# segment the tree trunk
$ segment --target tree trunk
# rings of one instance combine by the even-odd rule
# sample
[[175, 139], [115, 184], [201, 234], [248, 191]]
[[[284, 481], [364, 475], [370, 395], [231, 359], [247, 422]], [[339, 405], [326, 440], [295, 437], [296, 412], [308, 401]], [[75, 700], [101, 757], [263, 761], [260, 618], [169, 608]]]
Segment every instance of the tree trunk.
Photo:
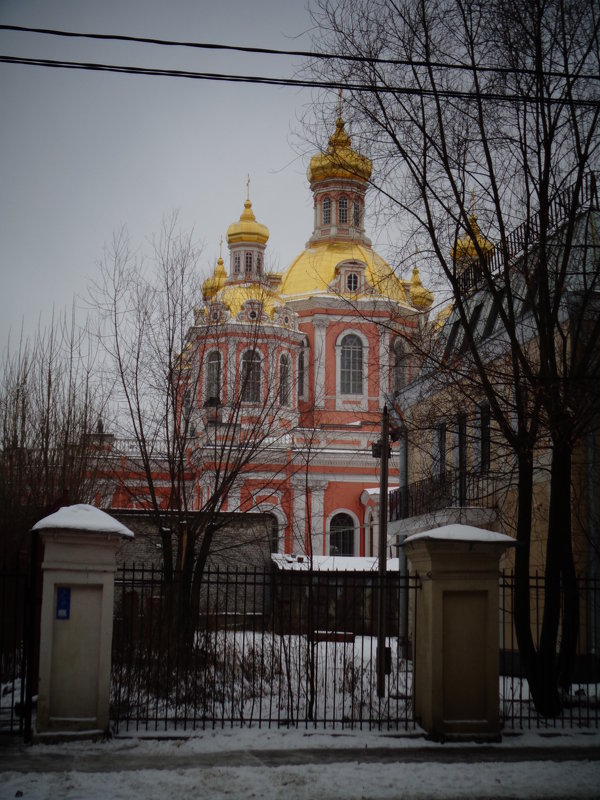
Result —
[[517, 545], [515, 555], [515, 576], [513, 616], [516, 637], [523, 671], [533, 694], [538, 682], [537, 669], [537, 658], [531, 630], [530, 591], [529, 581], [530, 575], [530, 549], [533, 485], [533, 469], [529, 452], [518, 453], [518, 496]]

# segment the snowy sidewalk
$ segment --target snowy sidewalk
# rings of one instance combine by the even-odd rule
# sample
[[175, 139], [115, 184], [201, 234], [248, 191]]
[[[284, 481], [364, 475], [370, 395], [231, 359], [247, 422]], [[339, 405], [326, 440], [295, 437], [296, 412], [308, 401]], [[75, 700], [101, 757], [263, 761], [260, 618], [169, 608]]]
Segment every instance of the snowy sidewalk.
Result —
[[314, 798], [471, 798], [509, 797], [594, 798], [600, 796], [600, 733], [544, 735], [536, 732], [505, 736], [502, 743], [491, 745], [455, 744], [440, 745], [425, 741], [422, 737], [363, 731], [335, 732], [242, 729], [201, 732], [175, 739], [119, 736], [107, 742], [72, 742], [67, 744], [23, 746], [19, 743], [0, 747], [0, 798], [51, 798], [115, 798], [164, 799], [165, 792], [189, 792], [208, 798], [284, 797], [288, 800], [310, 800]]

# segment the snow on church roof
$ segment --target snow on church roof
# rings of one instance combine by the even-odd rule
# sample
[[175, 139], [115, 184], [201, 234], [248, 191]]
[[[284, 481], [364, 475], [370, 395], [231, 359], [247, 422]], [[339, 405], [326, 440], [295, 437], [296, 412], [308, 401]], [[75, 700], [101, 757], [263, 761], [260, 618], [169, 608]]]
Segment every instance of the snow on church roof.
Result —
[[40, 520], [33, 526], [33, 530], [60, 529], [113, 533], [132, 538], [134, 534], [124, 525], [102, 510], [87, 504], [77, 504], [75, 505], [62, 507], [56, 512]]

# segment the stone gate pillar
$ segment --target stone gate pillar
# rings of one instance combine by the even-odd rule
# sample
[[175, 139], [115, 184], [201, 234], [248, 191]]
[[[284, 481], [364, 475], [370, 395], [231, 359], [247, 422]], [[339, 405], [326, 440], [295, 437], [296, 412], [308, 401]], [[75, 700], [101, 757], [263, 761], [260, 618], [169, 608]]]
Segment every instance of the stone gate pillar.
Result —
[[500, 733], [499, 714], [499, 560], [504, 551], [516, 543], [510, 536], [456, 523], [408, 537], [403, 544], [412, 571], [418, 573], [423, 589], [417, 593], [415, 648], [413, 667], [413, 689], [416, 718], [432, 738], [498, 738]]
[[114, 577], [116, 569], [116, 549], [122, 536], [132, 537], [133, 533], [106, 513], [90, 505], [66, 506], [34, 525], [44, 544], [42, 605], [41, 618], [37, 732], [105, 732], [109, 724], [109, 699], [113, 619]]

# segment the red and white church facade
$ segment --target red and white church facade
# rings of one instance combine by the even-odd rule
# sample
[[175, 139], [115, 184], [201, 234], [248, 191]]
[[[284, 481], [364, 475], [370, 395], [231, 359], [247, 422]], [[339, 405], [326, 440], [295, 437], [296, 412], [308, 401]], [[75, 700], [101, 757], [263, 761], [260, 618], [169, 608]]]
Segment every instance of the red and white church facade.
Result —
[[[402, 280], [373, 249], [364, 227], [365, 197], [372, 169], [371, 161], [353, 149], [341, 117], [325, 151], [312, 157], [307, 174], [314, 201], [313, 231], [304, 249], [282, 273], [264, 270], [269, 228], [257, 221], [248, 195], [241, 216], [227, 228], [228, 264], [220, 257], [212, 275], [204, 282], [202, 302], [196, 307], [184, 354], [190, 381], [182, 397], [191, 433], [186, 458], [186, 480], [193, 488], [188, 507], [201, 511], [270, 513], [276, 531], [271, 547], [279, 552], [312, 555], [376, 556], [380, 461], [373, 457], [372, 444], [380, 437], [382, 409], [390, 393], [402, 389], [417, 367], [410, 358], [410, 341], [430, 309], [434, 296], [422, 286], [416, 267], [410, 280]], [[119, 487], [112, 496], [112, 509], [149, 508], [147, 503], [134, 504], [125, 484], [139, 481], [142, 475], [125, 467]], [[391, 459], [389, 469], [390, 489], [399, 484], [398, 459]], [[247, 454], [231, 472], [231, 481], [222, 478], [240, 452]], [[157, 485], [169, 485], [167, 473], [157, 476]]]
[[[371, 161], [353, 149], [341, 117], [325, 151], [312, 157], [307, 174], [314, 201], [313, 231], [304, 249], [282, 273], [264, 273], [265, 253], [270, 231], [257, 221], [248, 196], [241, 217], [227, 229], [228, 265], [220, 257], [213, 275], [203, 285], [203, 304], [197, 309], [187, 357], [199, 374], [194, 402], [198, 443], [192, 461], [197, 471], [197, 503], [202, 508], [209, 494], [219, 429], [227, 430], [225, 436], [261, 436], [261, 445], [229, 489], [223, 511], [268, 512], [277, 520], [277, 550], [287, 553], [375, 556], [379, 461], [373, 458], [371, 445], [380, 435], [381, 414], [386, 396], [410, 378], [411, 365], [407, 344], [434, 299], [422, 286], [416, 268], [411, 279], [403, 282], [373, 249], [364, 229], [365, 196], [372, 169]], [[390, 486], [398, 481], [397, 465], [390, 463]], [[222, 417], [235, 408], [235, 425]]]

